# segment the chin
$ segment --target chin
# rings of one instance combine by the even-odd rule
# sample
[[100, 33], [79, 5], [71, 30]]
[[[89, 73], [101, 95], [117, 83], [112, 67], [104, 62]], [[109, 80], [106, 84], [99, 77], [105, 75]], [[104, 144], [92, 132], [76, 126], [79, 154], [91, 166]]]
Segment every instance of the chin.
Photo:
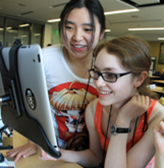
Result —
[[112, 104], [112, 102], [108, 100], [105, 100], [99, 99], [99, 103], [104, 106], [108, 106]]

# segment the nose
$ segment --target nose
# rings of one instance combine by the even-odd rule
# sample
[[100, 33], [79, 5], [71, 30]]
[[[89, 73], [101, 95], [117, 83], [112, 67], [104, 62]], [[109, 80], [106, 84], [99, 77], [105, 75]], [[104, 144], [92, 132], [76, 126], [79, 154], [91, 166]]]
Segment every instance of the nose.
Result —
[[81, 41], [83, 39], [83, 35], [82, 30], [78, 29], [76, 29], [73, 35], [73, 40], [77, 41]]
[[94, 80], [94, 83], [96, 87], [101, 87], [106, 85], [106, 83], [100, 75], [97, 80]]

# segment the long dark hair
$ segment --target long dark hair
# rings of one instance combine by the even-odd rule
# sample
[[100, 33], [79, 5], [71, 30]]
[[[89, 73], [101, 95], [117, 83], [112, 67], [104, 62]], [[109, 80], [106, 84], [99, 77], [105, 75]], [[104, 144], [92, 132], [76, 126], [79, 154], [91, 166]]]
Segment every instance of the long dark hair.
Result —
[[106, 28], [105, 23], [105, 19], [104, 10], [100, 2], [98, 1], [100, 0], [70, 0], [65, 6], [61, 13], [60, 17], [61, 21], [59, 23], [59, 33], [60, 31], [60, 34], [64, 24], [64, 20], [68, 15], [71, 11], [72, 10], [75, 8], [79, 8], [86, 7], [90, 13], [92, 17], [91, 17], [92, 19], [94, 14], [98, 19], [99, 22], [101, 26], [101, 30], [100, 33], [102, 33], [105, 29]]

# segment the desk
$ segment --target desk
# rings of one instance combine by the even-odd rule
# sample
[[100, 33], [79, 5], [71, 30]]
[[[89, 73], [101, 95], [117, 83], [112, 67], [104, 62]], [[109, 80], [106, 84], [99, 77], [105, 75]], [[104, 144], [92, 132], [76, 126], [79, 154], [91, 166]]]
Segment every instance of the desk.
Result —
[[164, 80], [151, 80], [151, 83], [156, 84], [158, 86], [164, 87]]
[[152, 80], [152, 82], [157, 83], [164, 84], [164, 80]]
[[161, 94], [164, 93], [164, 89], [163, 91], [164, 88], [162, 87], [157, 86], [153, 89], [150, 90]]
[[[81, 166], [80, 166], [75, 163], [70, 163], [62, 161], [43, 161], [39, 159], [39, 152], [27, 158], [20, 158], [20, 160], [19, 161], [14, 164], [16, 164], [16, 168], [81, 168]], [[20, 146], [24, 144], [26, 144], [27, 140], [25, 137], [15, 131], [13, 133], [13, 146], [16, 147]], [[1, 153], [5, 155], [7, 150], [0, 150]]]
[[162, 77], [158, 76], [149, 76], [149, 78], [154, 79], [160, 79]]

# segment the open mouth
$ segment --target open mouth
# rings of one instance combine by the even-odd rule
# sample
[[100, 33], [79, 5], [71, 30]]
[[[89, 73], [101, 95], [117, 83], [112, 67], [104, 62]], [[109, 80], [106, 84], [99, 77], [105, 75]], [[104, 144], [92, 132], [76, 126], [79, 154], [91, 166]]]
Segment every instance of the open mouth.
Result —
[[83, 48], [85, 46], [73, 46], [76, 48]]
[[82, 45], [72, 45], [73, 49], [76, 51], [80, 51], [84, 50], [85, 47], [86, 49], [86, 46]]
[[100, 94], [104, 95], [108, 95], [112, 93], [112, 92], [103, 91], [99, 91]]

